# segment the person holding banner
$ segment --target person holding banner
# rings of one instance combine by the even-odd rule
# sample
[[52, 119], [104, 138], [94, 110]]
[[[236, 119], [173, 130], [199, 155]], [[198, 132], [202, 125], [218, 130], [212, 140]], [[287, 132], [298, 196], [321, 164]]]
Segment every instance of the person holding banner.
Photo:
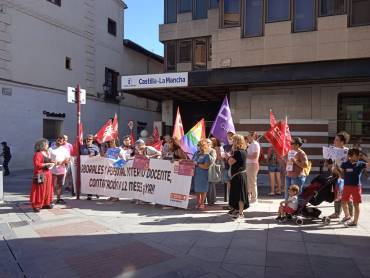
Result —
[[136, 154], [143, 155], [147, 157], [148, 158], [161, 158], [161, 151], [156, 150], [154, 147], [150, 146], [146, 146], [144, 140], [140, 139], [135, 142], [135, 150]]
[[54, 190], [52, 184], [52, 177], [50, 169], [54, 166], [53, 162], [50, 158], [50, 156], [48, 152], [49, 144], [47, 139], [42, 139], [38, 141], [34, 144], [35, 153], [33, 158], [34, 170], [33, 174], [32, 187], [30, 197], [31, 206], [36, 213], [40, 211], [40, 209], [51, 209], [53, 200]]
[[227, 155], [227, 161], [231, 168], [231, 182], [229, 200], [229, 204], [232, 209], [229, 212], [234, 218], [239, 219], [244, 218], [244, 210], [249, 207], [249, 202], [247, 190], [247, 175], [246, 164], [247, 156], [246, 147], [246, 143], [242, 135], [233, 135], [233, 155], [231, 156]]
[[[85, 144], [81, 146], [80, 147], [80, 155], [87, 155], [91, 157], [100, 155], [100, 151], [98, 146], [94, 144], [93, 145], [94, 137], [92, 134], [88, 134], [85, 140]], [[92, 194], [88, 194], [86, 200], [90, 201], [91, 199], [92, 201]], [[96, 198], [99, 198], [98, 194], [97, 196], [96, 194]]]
[[207, 140], [203, 139], [203, 140], [199, 141], [198, 145], [199, 149], [193, 156], [193, 160], [195, 163], [194, 186], [194, 191], [197, 195], [197, 204], [195, 208], [201, 210], [205, 209], [205, 201], [208, 190], [208, 171], [211, 161], [209, 150], [209, 146]]
[[167, 151], [163, 153], [163, 157], [162, 158], [166, 160], [177, 160], [188, 159], [187, 155], [186, 154], [182, 149], [180, 145], [176, 142], [174, 138], [170, 137], [172, 138], [169, 138], [166, 144], [168, 144]]
[[[123, 159], [125, 159], [123, 150], [119, 147], [117, 147], [115, 138], [114, 140], [113, 138], [112, 140], [108, 141], [108, 148], [106, 151], [104, 156], [107, 158], [114, 160]], [[119, 198], [110, 197], [109, 199], [108, 197], [108, 201], [112, 201], [114, 202], [119, 201]]]
[[292, 149], [288, 154], [286, 166], [286, 180], [284, 197], [286, 201], [288, 198], [288, 190], [290, 186], [295, 184], [299, 186], [301, 191], [306, 179], [303, 169], [308, 166], [308, 159], [306, 154], [301, 148], [303, 144], [303, 140], [298, 137], [294, 137], [291, 143]]
[[123, 153], [123, 156], [125, 160], [128, 160], [133, 158], [134, 154], [134, 149], [132, 145], [131, 139], [131, 135], [127, 135], [123, 137], [123, 145], [120, 147]]

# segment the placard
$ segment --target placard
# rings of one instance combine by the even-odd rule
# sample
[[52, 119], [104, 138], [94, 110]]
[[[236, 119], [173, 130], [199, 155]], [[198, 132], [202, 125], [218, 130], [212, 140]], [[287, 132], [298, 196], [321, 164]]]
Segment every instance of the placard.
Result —
[[178, 171], [179, 175], [188, 176], [194, 176], [195, 169], [195, 165], [194, 161], [190, 160], [181, 160], [179, 163], [179, 167]]
[[140, 155], [136, 155], [134, 159], [133, 166], [134, 168], [142, 170], [145, 170], [149, 168], [149, 165], [150, 159], [147, 158], [147, 157]]

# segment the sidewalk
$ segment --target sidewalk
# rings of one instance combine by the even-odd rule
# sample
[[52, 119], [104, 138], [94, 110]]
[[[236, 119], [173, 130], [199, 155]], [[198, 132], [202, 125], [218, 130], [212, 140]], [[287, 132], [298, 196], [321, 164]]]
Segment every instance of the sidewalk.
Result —
[[[211, 207], [206, 212], [168, 208], [148, 204], [136, 205], [127, 200], [114, 203], [102, 199], [90, 201], [65, 198], [68, 204], [34, 214], [27, 201], [31, 183], [29, 171], [24, 171], [5, 178], [5, 204], [0, 206], [0, 277], [155, 277], [159, 278], [194, 277], [208, 278], [213, 277], [341, 277], [370, 277], [370, 195], [364, 194], [359, 228], [344, 228], [337, 221], [325, 226], [321, 221], [301, 226], [290, 224], [277, 224], [274, 220], [277, 207], [280, 199], [261, 196], [260, 202], [247, 210], [245, 219], [238, 222], [231, 220], [222, 209], [222, 195], [217, 206]], [[323, 204], [319, 207], [326, 216], [332, 213], [332, 204]]]

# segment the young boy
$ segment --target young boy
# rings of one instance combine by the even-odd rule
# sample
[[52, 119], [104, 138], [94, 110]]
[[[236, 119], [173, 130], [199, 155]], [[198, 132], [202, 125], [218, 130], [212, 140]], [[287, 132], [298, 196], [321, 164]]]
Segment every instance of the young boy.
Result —
[[[360, 181], [362, 172], [366, 168], [370, 168], [370, 164], [359, 160], [360, 152], [358, 149], [350, 149], [348, 152], [348, 161], [342, 163], [341, 168], [342, 174], [344, 178], [344, 186], [341, 200], [342, 202], [342, 206], [345, 216], [342, 221], [346, 227], [357, 227], [360, 212], [361, 194], [361, 183]], [[351, 222], [351, 217], [349, 212], [348, 203], [351, 197], [353, 201], [354, 207], [354, 218]]]
[[287, 214], [291, 214], [295, 212], [297, 210], [298, 206], [298, 200], [297, 195], [300, 189], [298, 185], [291, 185], [288, 190], [289, 197], [287, 201], [282, 201], [280, 204], [278, 212], [278, 217], [275, 219], [278, 221], [282, 220], [286, 215]]

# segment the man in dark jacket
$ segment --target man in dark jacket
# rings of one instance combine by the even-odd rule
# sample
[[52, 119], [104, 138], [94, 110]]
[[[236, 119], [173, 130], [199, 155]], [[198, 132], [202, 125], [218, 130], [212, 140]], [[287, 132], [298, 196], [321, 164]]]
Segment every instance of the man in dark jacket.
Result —
[[7, 142], [3, 141], [4, 142], [1, 142], [3, 149], [2, 154], [1, 152], [0, 156], [2, 156], [4, 160], [3, 162], [4, 172], [4, 176], [8, 176], [10, 173], [8, 165], [11, 158], [11, 154], [9, 146], [8, 147]]

